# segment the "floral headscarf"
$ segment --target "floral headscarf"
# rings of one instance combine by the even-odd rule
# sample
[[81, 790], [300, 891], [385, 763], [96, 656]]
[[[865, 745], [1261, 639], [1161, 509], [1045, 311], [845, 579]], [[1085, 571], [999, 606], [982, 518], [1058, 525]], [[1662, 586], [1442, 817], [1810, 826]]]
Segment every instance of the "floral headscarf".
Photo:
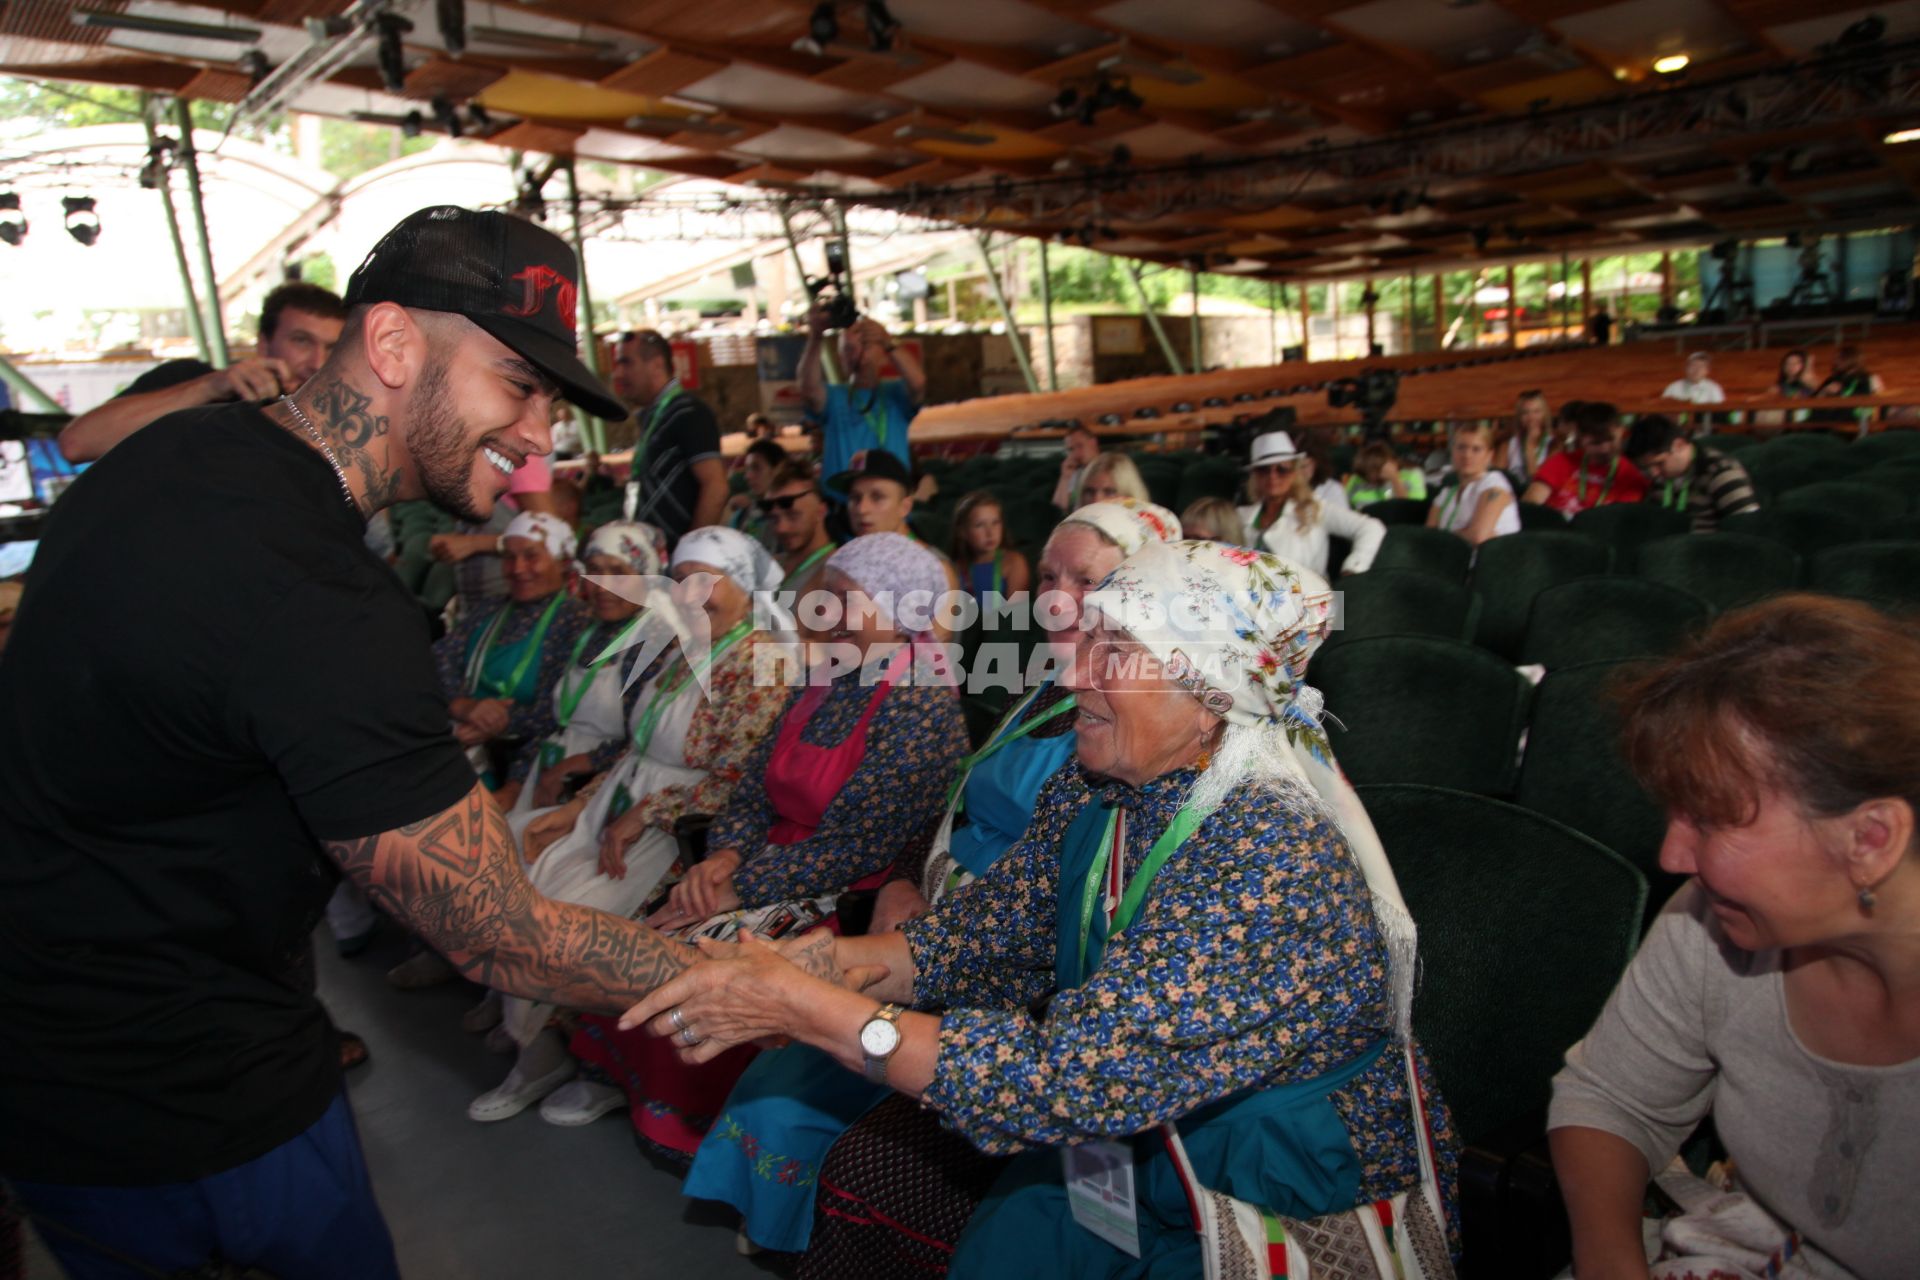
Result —
[[850, 578], [873, 600], [891, 623], [910, 635], [920, 635], [928, 632], [940, 598], [950, 588], [946, 570], [938, 556], [916, 540], [897, 533], [878, 533], [859, 536], [836, 550], [825, 566]]
[[685, 534], [673, 550], [670, 567], [691, 563], [708, 565], [721, 571], [745, 593], [776, 590], [782, 582], [783, 572], [766, 548], [756, 540], [737, 530], [722, 526], [705, 526]]
[[652, 524], [636, 521], [612, 521], [599, 527], [589, 536], [581, 553], [583, 560], [598, 555], [608, 556], [625, 561], [636, 575], [658, 575], [664, 572], [668, 556], [664, 534]]
[[1100, 531], [1117, 545], [1129, 557], [1150, 542], [1171, 542], [1180, 539], [1184, 533], [1179, 518], [1167, 508], [1128, 497], [1119, 498], [1083, 506], [1066, 517], [1061, 524], [1086, 524]]
[[519, 538], [541, 543], [551, 555], [560, 560], [571, 560], [576, 552], [577, 540], [572, 528], [560, 518], [546, 513], [523, 512], [514, 517], [502, 534], [503, 538]]
[[1334, 597], [1328, 583], [1316, 573], [1269, 553], [1205, 542], [1150, 543], [1127, 558], [1084, 601], [1086, 611], [1118, 627], [1154, 655], [1171, 681], [1193, 693], [1208, 710], [1237, 726], [1264, 727], [1285, 735], [1287, 765], [1324, 803], [1344, 835], [1371, 890], [1376, 919], [1389, 953], [1395, 1024], [1402, 1038], [1408, 1036], [1417, 952], [1415, 930], [1382, 845], [1356, 793], [1338, 767], [1320, 723], [1322, 695], [1304, 681], [1308, 661], [1330, 631]]

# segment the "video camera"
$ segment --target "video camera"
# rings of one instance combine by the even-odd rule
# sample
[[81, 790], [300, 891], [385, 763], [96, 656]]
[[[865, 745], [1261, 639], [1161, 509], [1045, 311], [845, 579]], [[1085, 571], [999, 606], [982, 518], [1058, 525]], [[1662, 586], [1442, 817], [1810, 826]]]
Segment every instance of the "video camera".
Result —
[[844, 330], [853, 326], [861, 317], [847, 276], [847, 265], [843, 246], [838, 240], [830, 239], [825, 242], [827, 276], [808, 280], [807, 287], [813, 301], [825, 309], [828, 329]]
[[1275, 431], [1293, 431], [1297, 423], [1297, 412], [1293, 406], [1279, 406], [1261, 415], [1240, 417], [1230, 423], [1209, 428], [1203, 440], [1203, 452], [1244, 461], [1251, 453], [1253, 440], [1260, 435]]
[[1363, 434], [1370, 439], [1384, 433], [1384, 419], [1396, 404], [1400, 374], [1392, 369], [1370, 369], [1353, 378], [1341, 379], [1329, 383], [1327, 389], [1328, 405], [1334, 408], [1357, 408], [1361, 411]]

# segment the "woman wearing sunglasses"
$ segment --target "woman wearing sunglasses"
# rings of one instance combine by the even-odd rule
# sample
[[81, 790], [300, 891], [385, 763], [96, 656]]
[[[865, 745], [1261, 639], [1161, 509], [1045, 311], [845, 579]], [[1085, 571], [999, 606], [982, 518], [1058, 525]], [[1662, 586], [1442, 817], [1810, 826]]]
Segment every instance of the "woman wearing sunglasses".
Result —
[[1320, 499], [1312, 488], [1312, 470], [1287, 431], [1265, 432], [1255, 439], [1248, 469], [1251, 504], [1238, 509], [1256, 549], [1268, 551], [1311, 569], [1316, 574], [1328, 577], [1330, 536], [1349, 538], [1351, 546], [1341, 568], [1348, 573], [1364, 572], [1371, 564], [1385, 535], [1385, 525], [1376, 519]]

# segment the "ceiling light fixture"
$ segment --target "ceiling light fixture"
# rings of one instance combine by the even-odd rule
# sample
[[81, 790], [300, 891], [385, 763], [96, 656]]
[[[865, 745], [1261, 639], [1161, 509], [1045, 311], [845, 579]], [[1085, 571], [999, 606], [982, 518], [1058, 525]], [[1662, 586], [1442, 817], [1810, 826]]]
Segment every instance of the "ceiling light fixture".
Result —
[[743, 132], [741, 126], [723, 121], [692, 116], [685, 117], [653, 114], [637, 114], [627, 118], [626, 124], [628, 128], [652, 130], [664, 129], [673, 132], [686, 132], [727, 136], [737, 136]]
[[114, 12], [83, 8], [76, 8], [70, 12], [70, 19], [75, 25], [97, 29], [118, 30], [191, 39], [220, 40], [246, 44], [256, 43], [263, 34], [260, 29], [189, 21], [146, 14]]
[[1172, 66], [1156, 61], [1136, 52], [1128, 51], [1105, 58], [1097, 64], [1099, 71], [1137, 74], [1179, 85], [1193, 85], [1204, 81], [1204, 75], [1191, 67]]
[[403, 93], [405, 88], [406, 71], [402, 37], [413, 30], [412, 22], [393, 13], [381, 13], [375, 20], [377, 35], [376, 58], [384, 88], [391, 93]]
[[823, 0], [811, 13], [808, 23], [808, 38], [815, 44], [823, 47], [832, 44], [839, 38], [840, 28], [834, 5], [830, 0]]
[[894, 136], [901, 141], [937, 141], [969, 146], [986, 146], [995, 142], [997, 138], [993, 134], [953, 129], [937, 126], [917, 124], [907, 124], [895, 130]]
[[456, 110], [449, 99], [443, 95], [432, 98], [429, 105], [434, 117], [450, 137], [457, 139], [463, 136], [464, 127]]
[[618, 52], [618, 46], [614, 41], [587, 37], [573, 37], [479, 25], [467, 29], [468, 44], [510, 47], [563, 56], [604, 57]]
[[869, 36], [870, 49], [875, 52], [889, 52], [893, 47], [901, 25], [891, 14], [884, 0], [866, 0], [865, 23]]
[[1684, 53], [1677, 53], [1659, 57], [1653, 60], [1652, 67], [1656, 73], [1664, 75], [1671, 75], [1683, 70], [1690, 64], [1690, 57]]
[[468, 34], [466, 22], [465, 0], [435, 0], [436, 24], [442, 39], [443, 46], [450, 55], [458, 59], [467, 46]]
[[0, 240], [4, 240], [9, 246], [18, 247], [27, 235], [29, 224], [21, 210], [20, 197], [14, 192], [0, 193]]
[[1883, 143], [1893, 145], [1920, 141], [1920, 127], [1903, 129], [1887, 133], [1883, 138]]
[[91, 247], [97, 242], [102, 226], [95, 210], [96, 200], [89, 196], [69, 196], [62, 199], [62, 204], [65, 211], [65, 226], [70, 236], [82, 246]]

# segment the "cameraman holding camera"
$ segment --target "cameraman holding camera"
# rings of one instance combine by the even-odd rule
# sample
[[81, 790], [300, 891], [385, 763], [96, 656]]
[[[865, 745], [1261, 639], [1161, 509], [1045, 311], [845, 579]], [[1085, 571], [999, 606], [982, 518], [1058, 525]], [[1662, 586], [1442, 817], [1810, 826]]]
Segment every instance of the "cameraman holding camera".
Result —
[[[830, 306], [817, 300], [808, 315], [809, 336], [799, 364], [799, 387], [812, 413], [823, 422], [825, 436], [819, 474], [833, 477], [852, 469], [856, 455], [875, 448], [884, 448], [911, 466], [907, 429], [919, 409], [925, 390], [925, 375], [917, 359], [896, 345], [884, 327], [871, 318], [857, 316], [840, 331], [840, 356], [849, 381], [841, 385], [828, 385], [823, 376], [821, 350], [825, 334], [833, 326]], [[881, 372], [891, 358], [902, 378], [882, 381]]]

